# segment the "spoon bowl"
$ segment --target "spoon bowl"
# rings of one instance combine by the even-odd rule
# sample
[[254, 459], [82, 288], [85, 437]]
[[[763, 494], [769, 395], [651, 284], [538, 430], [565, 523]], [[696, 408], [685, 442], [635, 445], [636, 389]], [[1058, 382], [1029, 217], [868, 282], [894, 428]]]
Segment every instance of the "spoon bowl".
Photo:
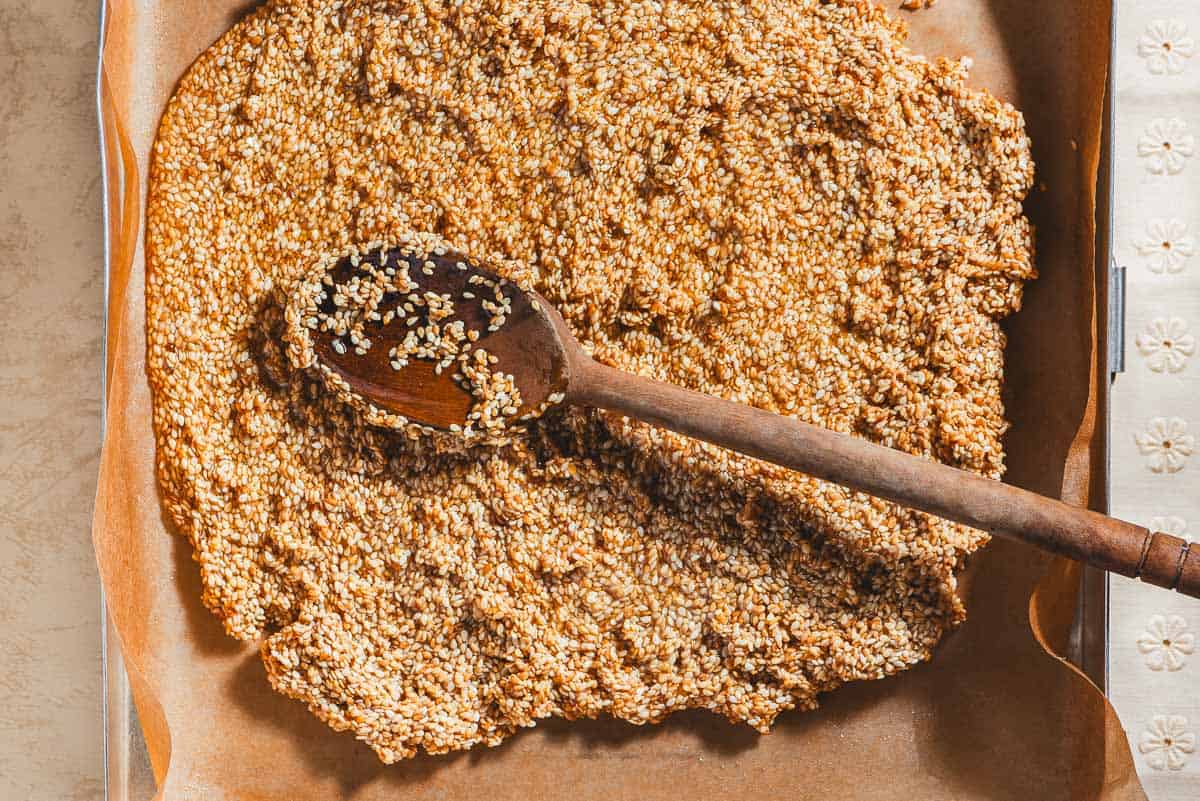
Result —
[[[451, 319], [462, 320], [467, 330], [479, 334], [473, 347], [482, 348], [495, 360], [491, 369], [511, 375], [522, 398], [515, 417], [532, 416], [566, 392], [571, 358], [582, 353], [554, 306], [535, 292], [526, 291], [456, 251], [434, 252], [423, 257], [376, 249], [359, 256], [357, 265], [349, 256], [341, 258], [327, 271], [334, 287], [345, 286], [356, 277], [367, 277], [372, 270], [406, 270], [410, 281], [417, 286], [406, 292], [386, 293], [379, 303], [382, 309], [402, 308], [408, 295], [430, 292], [449, 297], [454, 309]], [[438, 369], [436, 360], [412, 357], [402, 369], [394, 369], [389, 353], [415, 329], [410, 320], [422, 321], [422, 309], [416, 308], [410, 313], [368, 322], [363, 326], [373, 345], [363, 352], [330, 329], [319, 328], [310, 332], [316, 359], [372, 405], [418, 424], [444, 430], [465, 426], [475, 398], [450, 369]], [[481, 302], [499, 303], [497, 295], [508, 299], [511, 308], [501, 326], [492, 325], [493, 316]], [[336, 308], [330, 292], [317, 308], [328, 314]]]

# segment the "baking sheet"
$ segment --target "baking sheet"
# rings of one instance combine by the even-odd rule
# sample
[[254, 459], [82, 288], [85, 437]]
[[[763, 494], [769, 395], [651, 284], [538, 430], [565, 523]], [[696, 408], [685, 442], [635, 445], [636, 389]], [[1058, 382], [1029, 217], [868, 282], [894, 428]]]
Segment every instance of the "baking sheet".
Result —
[[[997, 542], [973, 560], [963, 585], [971, 619], [944, 642], [933, 662], [894, 679], [851, 686], [826, 696], [822, 711], [784, 715], [768, 738], [701, 712], [678, 714], [657, 727], [639, 728], [611, 720], [545, 723], [497, 749], [417, 759], [386, 768], [349, 735], [333, 733], [296, 703], [270, 692], [255, 649], [229, 640], [199, 602], [199, 577], [185, 541], [169, 534], [158, 507], [144, 359], [143, 268], [139, 227], [147, 158], [161, 108], [187, 64], [253, 2], [111, 1], [101, 100], [109, 157], [111, 257], [108, 414], [94, 535], [112, 621], [121, 639], [155, 774], [165, 799], [473, 798], [773, 798], [1138, 799], [1142, 796], [1121, 729], [1098, 690], [1039, 645], [1035, 632], [1059, 652], [1067, 645], [1079, 570], [1014, 544]], [[1109, 4], [1100, 0], [948, 0], [909, 18], [918, 51], [975, 58], [974, 79], [1025, 109], [1041, 172], [1027, 209], [1038, 226], [1040, 280], [1029, 288], [1024, 311], [1010, 322], [1008, 402], [1014, 427], [1008, 441], [1011, 482], [1083, 503], [1104, 471], [1096, 412], [1102, 377], [1098, 349], [1094, 255], [1095, 180], [1109, 37]], [[1037, 579], [1050, 569], [1049, 577], [1031, 599]]]

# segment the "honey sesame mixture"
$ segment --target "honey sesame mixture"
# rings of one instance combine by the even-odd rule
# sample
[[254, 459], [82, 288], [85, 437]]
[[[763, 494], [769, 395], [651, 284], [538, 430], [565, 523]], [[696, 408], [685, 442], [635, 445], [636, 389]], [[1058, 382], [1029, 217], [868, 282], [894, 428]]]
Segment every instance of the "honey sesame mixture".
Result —
[[781, 710], [816, 707], [818, 694], [848, 681], [885, 677], [921, 661], [963, 614], [953, 571], [987, 539], [983, 534], [611, 414], [563, 408], [505, 444], [441, 453], [425, 439], [373, 426], [310, 371], [292, 365], [284, 341], [286, 300], [320, 255], [429, 230], [547, 297], [601, 362], [790, 416], [995, 477], [1002, 473], [1002, 335], [997, 321], [1018, 307], [1023, 280], [1032, 277], [1030, 228], [1020, 209], [1033, 172], [1020, 113], [966, 85], [961, 62], [922, 59], [905, 48], [903, 28], [867, 0], [379, 0], [276, 0], [254, 11], [201, 56], [180, 84], [161, 122], [148, 193], [148, 359], [163, 504], [194, 546], [207, 604], [234, 637], [260, 642], [272, 685], [372, 746], [383, 761], [498, 742], [541, 718], [612, 716], [640, 724], [695, 706], [766, 731]]

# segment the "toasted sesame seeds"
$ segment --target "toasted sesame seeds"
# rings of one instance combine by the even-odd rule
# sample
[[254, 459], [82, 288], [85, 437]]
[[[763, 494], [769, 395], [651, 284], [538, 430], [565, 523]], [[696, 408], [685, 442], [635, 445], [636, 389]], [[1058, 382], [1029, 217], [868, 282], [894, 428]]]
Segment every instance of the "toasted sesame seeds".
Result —
[[[204, 600], [234, 636], [261, 644], [272, 685], [369, 743], [385, 761], [498, 742], [542, 717], [612, 715], [642, 724], [687, 707], [703, 707], [764, 730], [782, 709], [814, 707], [818, 694], [849, 680], [885, 677], [922, 660], [962, 614], [953, 571], [984, 535], [612, 415], [573, 410], [545, 418], [503, 447], [444, 453], [429, 430], [382, 431], [291, 362], [279, 336], [288, 326], [283, 302], [312, 267], [312, 254], [398, 241], [407, 230], [431, 230], [552, 300], [590, 353], [621, 368], [772, 410], [996, 477], [1002, 472], [1002, 334], [997, 321], [1019, 305], [1022, 280], [1032, 276], [1029, 228], [1020, 211], [1033, 171], [1019, 113], [966, 85], [963, 63], [914, 57], [883, 10], [859, 0], [748, 3], [494, 0], [445, 14], [433, 5], [312, 0], [261, 5], [201, 57], [181, 83], [161, 123], [148, 191], [147, 354], [163, 503], [200, 562]], [[511, 375], [454, 367], [504, 414], [512, 405]], [[354, 319], [335, 315], [326, 331], [364, 348]], [[374, 277], [342, 292], [349, 309], [378, 291]], [[490, 431], [498, 422], [483, 414], [471, 424]]]

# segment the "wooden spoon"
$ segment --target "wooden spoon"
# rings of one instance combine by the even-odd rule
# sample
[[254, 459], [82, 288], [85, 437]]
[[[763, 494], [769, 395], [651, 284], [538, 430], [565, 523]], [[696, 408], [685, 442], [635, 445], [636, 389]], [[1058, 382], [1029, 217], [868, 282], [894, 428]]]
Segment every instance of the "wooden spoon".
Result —
[[[586, 354], [552, 305], [537, 293], [522, 291], [455, 251], [430, 257], [436, 267], [431, 274], [412, 268], [409, 275], [420, 287], [455, 297], [455, 315], [484, 332], [477, 344], [496, 357], [495, 369], [512, 375], [522, 397], [521, 415], [553, 402], [609, 410], [1003, 537], [1020, 540], [1083, 563], [1200, 598], [1200, 546], [1191, 551], [1186, 541], [913, 455], [785, 417], [638, 376], [600, 364]], [[403, 321], [371, 327], [372, 346], [364, 355], [334, 347], [332, 333], [312, 332], [315, 357], [344, 379], [353, 391], [380, 408], [441, 430], [463, 425], [474, 399], [445, 371], [437, 373], [431, 361], [413, 360], [400, 371], [391, 367], [386, 352], [407, 334]], [[487, 313], [461, 295], [481, 287], [474, 275], [499, 283], [513, 310], [499, 330], [488, 331]], [[336, 281], [352, 269], [346, 261], [332, 270]], [[406, 257], [390, 254], [384, 257], [393, 261]]]

